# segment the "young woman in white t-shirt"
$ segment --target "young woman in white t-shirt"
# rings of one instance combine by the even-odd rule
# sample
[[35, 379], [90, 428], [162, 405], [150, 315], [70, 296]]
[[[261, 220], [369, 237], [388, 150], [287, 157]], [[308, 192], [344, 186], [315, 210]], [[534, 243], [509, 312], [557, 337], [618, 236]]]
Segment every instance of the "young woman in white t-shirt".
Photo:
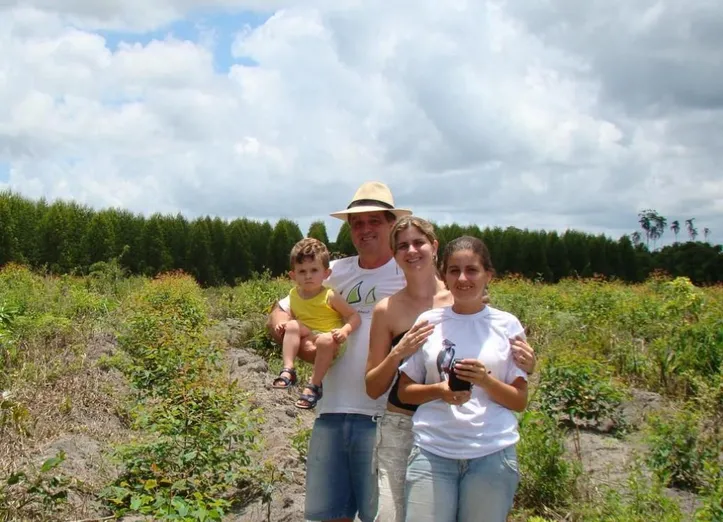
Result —
[[413, 418], [414, 446], [410, 455], [406, 478], [406, 520], [416, 522], [504, 522], [510, 510], [519, 479], [515, 446], [519, 438], [514, 411], [523, 411], [527, 404], [527, 373], [515, 366], [510, 347], [510, 339], [525, 333], [517, 317], [486, 305], [483, 296], [494, 271], [489, 252], [483, 242], [474, 237], [463, 236], [448, 243], [442, 260], [442, 275], [453, 297], [453, 306], [434, 309], [422, 314], [418, 319], [435, 326], [424, 345], [402, 365], [398, 398], [407, 403], [420, 405]]

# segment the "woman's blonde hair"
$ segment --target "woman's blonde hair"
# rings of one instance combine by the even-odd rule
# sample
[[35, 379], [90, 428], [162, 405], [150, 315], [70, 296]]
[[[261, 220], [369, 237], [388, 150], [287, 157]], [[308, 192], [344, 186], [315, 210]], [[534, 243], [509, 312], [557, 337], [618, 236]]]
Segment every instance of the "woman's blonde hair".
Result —
[[438, 240], [434, 230], [434, 226], [429, 222], [417, 216], [404, 216], [396, 221], [390, 233], [390, 245], [394, 253], [396, 253], [398, 244], [398, 237], [399, 233], [411, 227], [415, 228], [427, 238], [431, 244]]

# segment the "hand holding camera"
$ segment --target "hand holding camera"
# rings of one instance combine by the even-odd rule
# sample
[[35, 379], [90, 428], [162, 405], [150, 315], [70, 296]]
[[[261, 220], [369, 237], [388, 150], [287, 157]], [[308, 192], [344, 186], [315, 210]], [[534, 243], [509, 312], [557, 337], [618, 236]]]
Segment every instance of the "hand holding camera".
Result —
[[484, 387], [490, 376], [491, 371], [487, 370], [484, 364], [480, 361], [476, 359], [455, 359], [450, 366], [450, 383], [451, 381], [453, 372], [456, 380], [466, 383], [468, 385], [474, 385]]
[[459, 406], [468, 401], [471, 397], [471, 391], [455, 391], [450, 389], [449, 382], [448, 380], [443, 380], [435, 385], [440, 389], [440, 399], [451, 405]]
[[448, 375], [449, 388], [453, 391], [467, 391], [471, 390], [471, 382], [459, 378], [456, 369], [456, 364], [461, 361], [457, 359], [453, 359], [450, 364]]

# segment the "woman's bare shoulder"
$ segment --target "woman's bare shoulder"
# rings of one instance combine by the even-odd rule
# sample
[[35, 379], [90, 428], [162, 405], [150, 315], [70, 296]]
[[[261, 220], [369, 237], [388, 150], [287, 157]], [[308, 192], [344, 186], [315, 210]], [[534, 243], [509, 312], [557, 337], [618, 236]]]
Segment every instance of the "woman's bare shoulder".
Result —
[[450, 291], [446, 288], [440, 290], [434, 297], [434, 308], [444, 307], [452, 305], [454, 300], [452, 295]]

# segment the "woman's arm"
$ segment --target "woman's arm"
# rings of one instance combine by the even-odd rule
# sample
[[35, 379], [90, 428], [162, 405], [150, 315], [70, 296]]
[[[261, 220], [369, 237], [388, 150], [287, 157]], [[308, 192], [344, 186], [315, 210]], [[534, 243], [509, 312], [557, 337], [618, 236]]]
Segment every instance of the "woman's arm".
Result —
[[401, 360], [398, 356], [391, 353], [391, 346], [392, 334], [389, 329], [386, 320], [386, 313], [389, 299], [384, 299], [375, 306], [373, 310], [370, 331], [370, 340], [365, 379], [366, 391], [369, 397], [376, 399], [383, 395], [390, 387], [396, 374]]
[[435, 327], [426, 321], [415, 323], [396, 345], [392, 349], [391, 344], [393, 336], [388, 320], [391, 313], [388, 299], [384, 299], [376, 305], [373, 311], [370, 332], [370, 342], [365, 381], [367, 394], [372, 398], [376, 399], [385, 393], [391, 385], [403, 360], [417, 351], [424, 343]]
[[399, 388], [399, 399], [403, 402], [409, 404], [421, 404], [435, 400], [442, 400], [452, 405], [459, 405], [463, 404], [469, 400], [471, 396], [471, 391], [453, 391], [449, 389], [448, 382], [444, 380], [438, 383], [430, 384], [420, 384], [411, 379], [405, 372], [400, 373]]
[[522, 377], [517, 377], [511, 384], [507, 384], [495, 378], [488, 374], [485, 366], [481, 361], [474, 359], [463, 359], [456, 364], [455, 369], [457, 376], [461, 379], [480, 387], [486, 391], [492, 400], [511, 410], [520, 412], [525, 410], [527, 405], [528, 391], [527, 381]]

